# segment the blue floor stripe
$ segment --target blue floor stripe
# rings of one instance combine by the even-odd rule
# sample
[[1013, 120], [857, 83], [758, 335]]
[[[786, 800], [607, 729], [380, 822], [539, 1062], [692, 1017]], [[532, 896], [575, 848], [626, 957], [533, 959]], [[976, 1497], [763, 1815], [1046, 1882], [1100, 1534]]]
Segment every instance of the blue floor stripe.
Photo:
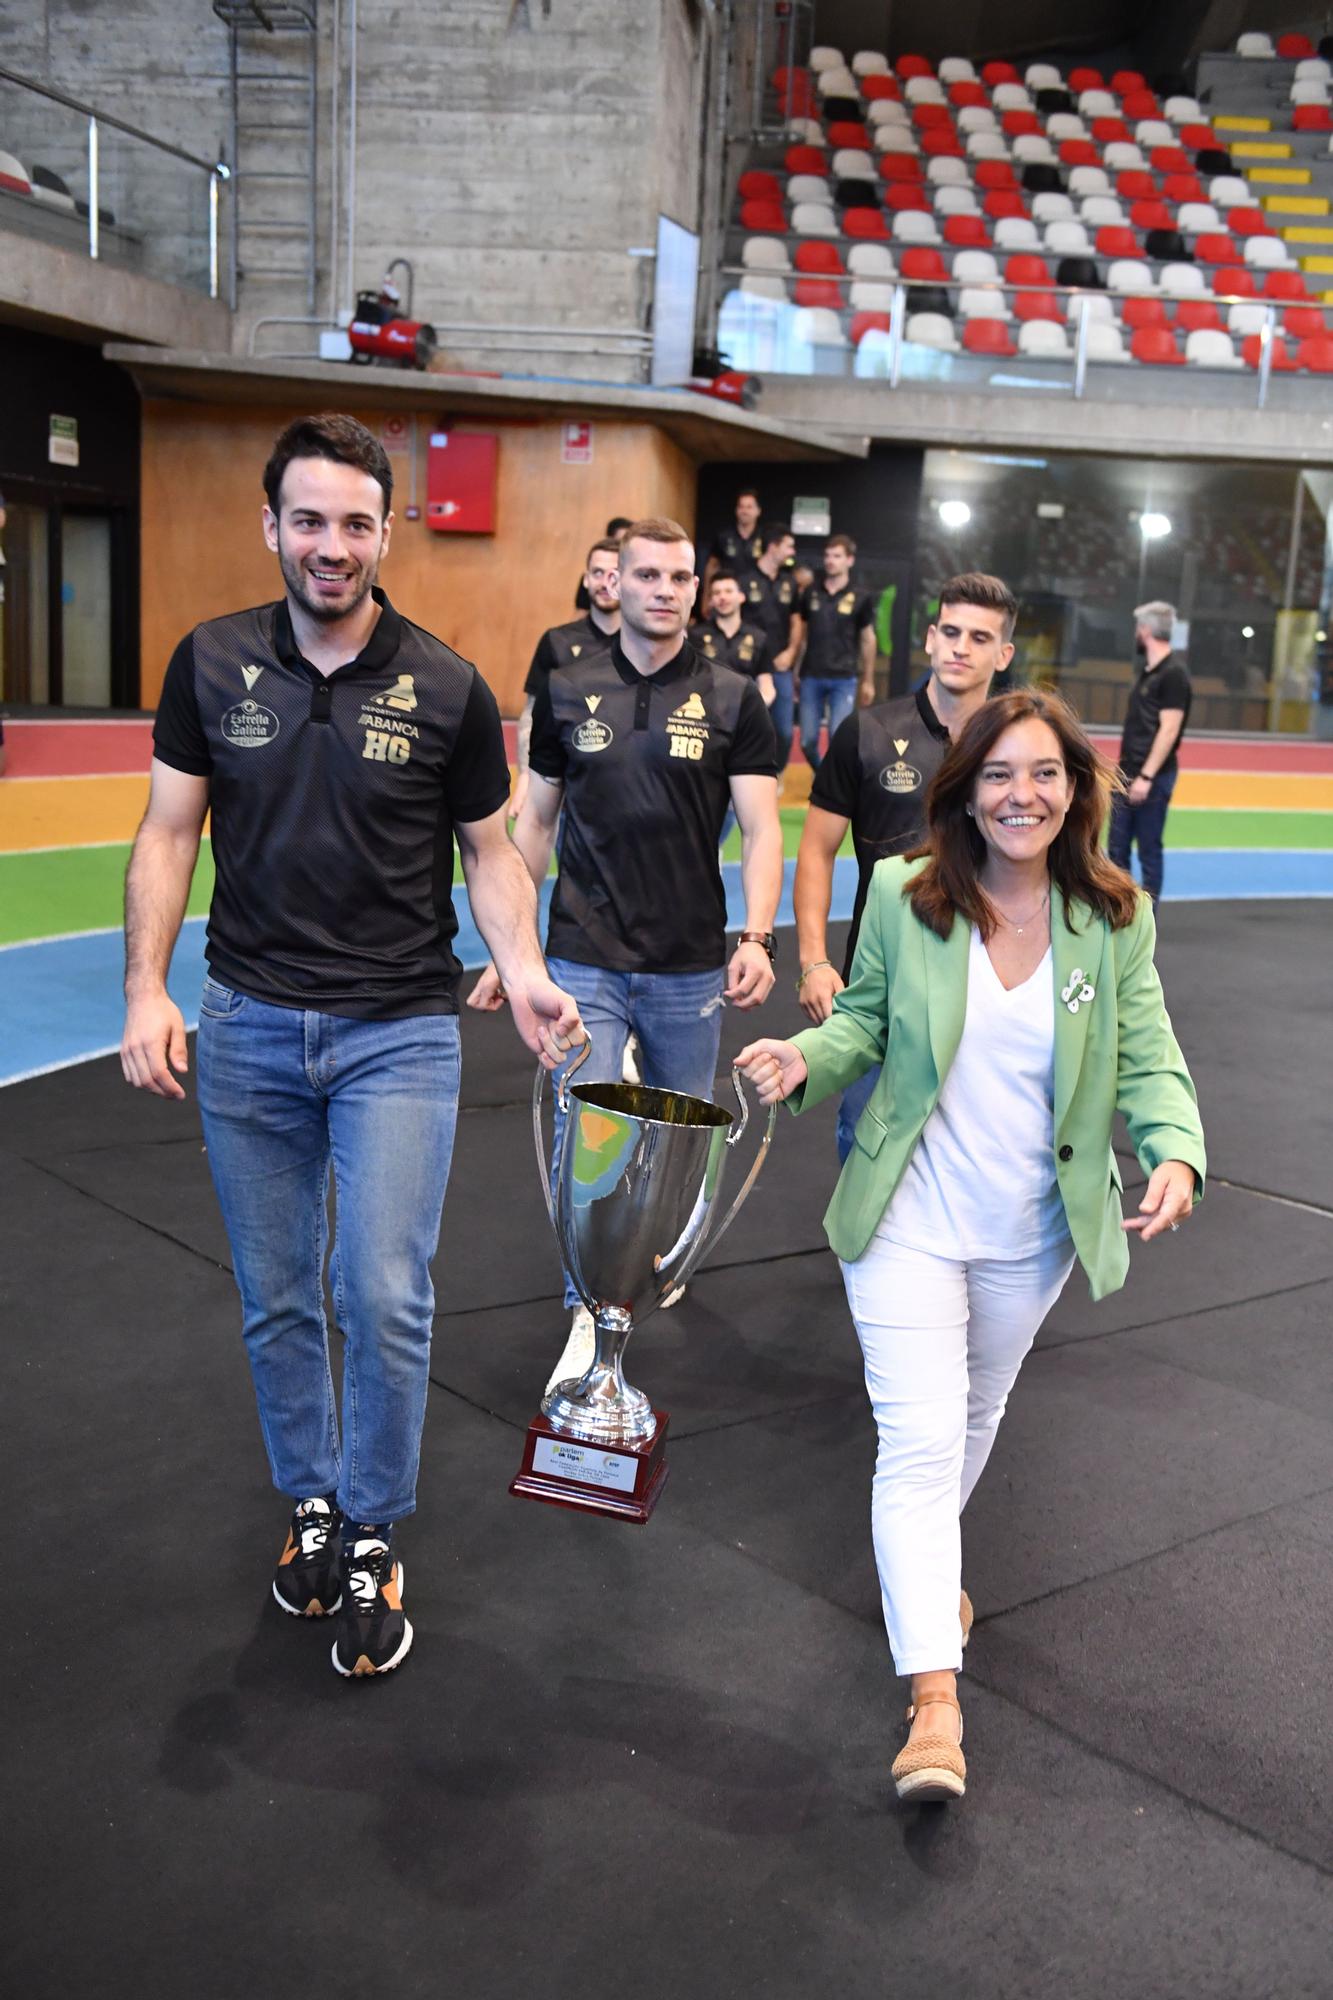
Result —
[[[0, 1085], [106, 1053], [118, 1046], [122, 1022], [122, 942], [119, 930], [10, 947], [0, 953]], [[1333, 851], [1176, 850], [1167, 852], [1165, 889], [1168, 900], [1333, 897]], [[171, 969], [169, 988], [191, 1027], [197, 1023], [197, 1004], [204, 971], [204, 920], [196, 917], [184, 924]], [[488, 956], [460, 887], [455, 896], [460, 919], [458, 951], [466, 967], [480, 967]], [[831, 917], [837, 921], [851, 915], [856, 883], [855, 861], [841, 857], [835, 864]], [[739, 928], [745, 915], [739, 863], [725, 864], [729, 926]], [[791, 926], [793, 862], [788, 860], [778, 925]], [[549, 883], [542, 892], [543, 916], [549, 896]]]

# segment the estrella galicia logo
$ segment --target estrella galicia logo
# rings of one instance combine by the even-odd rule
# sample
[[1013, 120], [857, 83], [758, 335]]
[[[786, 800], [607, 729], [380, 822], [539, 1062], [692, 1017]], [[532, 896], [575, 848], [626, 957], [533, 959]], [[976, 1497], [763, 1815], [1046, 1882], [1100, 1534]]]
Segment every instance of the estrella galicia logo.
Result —
[[223, 713], [220, 728], [226, 741], [238, 747], [263, 747], [275, 740], [280, 728], [279, 718], [273, 710], [250, 697]]
[[572, 737], [573, 748], [588, 755], [605, 750], [613, 740], [613, 730], [606, 724], [590, 718], [575, 728]]
[[884, 767], [879, 775], [879, 784], [888, 792], [898, 795], [909, 793], [918, 789], [922, 783], [922, 775], [918, 769], [899, 758], [896, 762]]

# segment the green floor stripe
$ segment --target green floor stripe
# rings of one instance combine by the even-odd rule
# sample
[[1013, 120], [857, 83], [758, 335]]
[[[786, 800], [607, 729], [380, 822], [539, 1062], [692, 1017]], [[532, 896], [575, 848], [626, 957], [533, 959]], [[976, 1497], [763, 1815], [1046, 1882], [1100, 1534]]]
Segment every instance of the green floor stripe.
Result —
[[1165, 845], [1170, 848], [1305, 849], [1333, 849], [1333, 813], [1314, 811], [1227, 810], [1181, 807], [1172, 809], [1167, 819]]
[[[122, 920], [124, 875], [130, 849], [128, 843], [99, 847], [0, 855], [0, 945], [117, 925]], [[189, 914], [206, 914], [214, 883], [211, 843], [203, 841], [188, 906]]]

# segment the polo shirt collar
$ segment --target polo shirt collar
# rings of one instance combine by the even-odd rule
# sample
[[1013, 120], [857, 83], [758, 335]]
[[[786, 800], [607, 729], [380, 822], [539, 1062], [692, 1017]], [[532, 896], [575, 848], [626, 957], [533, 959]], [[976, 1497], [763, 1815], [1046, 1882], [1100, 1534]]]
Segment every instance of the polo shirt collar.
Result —
[[947, 743], [951, 740], [947, 728], [936, 713], [927, 693], [929, 682], [928, 680], [918, 687], [915, 694], [916, 706], [923, 722], [930, 734], [938, 740]]
[[689, 673], [695, 664], [695, 657], [688, 639], [683, 640], [680, 650], [668, 663], [654, 673], [646, 675], [640, 673], [628, 660], [624, 653], [618, 634], [611, 647], [610, 658], [621, 680], [629, 687], [640, 684], [667, 685]]
[[[371, 595], [380, 608], [380, 616], [363, 650], [350, 662], [335, 670], [339, 676], [356, 670], [381, 671], [390, 665], [400, 646], [403, 622], [380, 586], [372, 586]], [[272, 633], [273, 648], [280, 663], [290, 668], [310, 668], [296, 645], [288, 604], [284, 596], [275, 606]]]

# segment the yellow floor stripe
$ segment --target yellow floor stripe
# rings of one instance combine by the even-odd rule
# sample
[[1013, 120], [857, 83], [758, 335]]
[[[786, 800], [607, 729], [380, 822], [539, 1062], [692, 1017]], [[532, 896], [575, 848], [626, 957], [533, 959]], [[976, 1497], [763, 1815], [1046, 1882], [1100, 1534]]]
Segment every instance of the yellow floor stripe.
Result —
[[1292, 155], [1292, 146], [1286, 142], [1244, 140], [1236, 142], [1229, 149], [1234, 159], [1260, 159], [1271, 160], [1290, 159]]
[[1300, 224], [1285, 226], [1279, 232], [1284, 241], [1294, 244], [1306, 243], [1324, 245], [1333, 245], [1333, 225]]
[[0, 784], [0, 852], [19, 852], [56, 846], [72, 846], [130, 839], [136, 830], [148, 797], [148, 775], [85, 777], [58, 780], [12, 779]]
[[1204, 772], [1182, 770], [1172, 799], [1178, 804], [1216, 809], [1270, 809], [1333, 810], [1333, 778], [1310, 774]]
[[1313, 176], [1307, 168], [1252, 168], [1247, 171], [1245, 177], [1250, 186], [1256, 187], [1273, 185], [1290, 186], [1308, 186]]
[[1250, 132], [1267, 132], [1273, 130], [1271, 118], [1237, 115], [1220, 115], [1211, 120], [1215, 131]]
[[1317, 255], [1304, 255], [1297, 260], [1304, 271], [1314, 274], [1324, 274], [1333, 273], [1333, 257]]
[[1283, 194], [1262, 197], [1261, 206], [1268, 215], [1279, 215], [1327, 216], [1330, 212], [1329, 198], [1320, 196]]

